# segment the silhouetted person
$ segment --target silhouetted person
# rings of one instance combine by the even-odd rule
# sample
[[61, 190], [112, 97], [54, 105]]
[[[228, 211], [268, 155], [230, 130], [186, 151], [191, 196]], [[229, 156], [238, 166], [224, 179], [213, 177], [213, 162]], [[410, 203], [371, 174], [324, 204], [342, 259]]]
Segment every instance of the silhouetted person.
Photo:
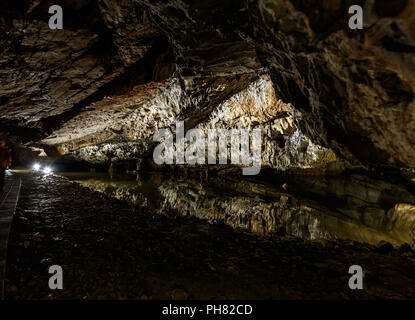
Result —
[[12, 160], [11, 151], [7, 148], [6, 143], [4, 140], [0, 140], [0, 192], [3, 192], [4, 185], [5, 179], [5, 171], [7, 167], [11, 166]]

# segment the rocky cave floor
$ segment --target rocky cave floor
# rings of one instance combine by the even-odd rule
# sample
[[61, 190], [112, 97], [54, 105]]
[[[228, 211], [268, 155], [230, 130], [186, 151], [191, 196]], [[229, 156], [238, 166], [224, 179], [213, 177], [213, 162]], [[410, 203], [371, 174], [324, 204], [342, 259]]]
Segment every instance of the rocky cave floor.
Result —
[[[274, 299], [344, 299], [415, 298], [415, 254], [407, 245], [395, 250], [388, 245], [374, 246], [348, 241], [306, 241], [290, 238], [280, 238], [268, 239], [220, 225], [210, 225], [198, 219], [185, 217], [156, 215], [90, 190], [59, 176], [23, 173], [21, 194], [13, 224], [9, 242], [5, 289], [5, 299]], [[363, 290], [350, 290], [348, 286], [348, 267], [354, 264], [361, 265], [365, 273]], [[64, 290], [51, 291], [48, 286], [48, 268], [55, 264], [62, 266]]]

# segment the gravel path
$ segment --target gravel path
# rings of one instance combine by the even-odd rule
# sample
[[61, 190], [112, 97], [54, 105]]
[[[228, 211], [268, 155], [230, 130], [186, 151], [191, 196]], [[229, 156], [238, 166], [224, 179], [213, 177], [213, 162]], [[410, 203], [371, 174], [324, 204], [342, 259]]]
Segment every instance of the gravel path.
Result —
[[[6, 277], [6, 299], [252, 299], [310, 299], [415, 298], [415, 255], [407, 246], [395, 250], [386, 244], [378, 247], [342, 241], [305, 242], [300, 239], [266, 239], [238, 231], [222, 225], [208, 225], [202, 221], [190, 218], [153, 215], [145, 210], [139, 210], [123, 202], [111, 199], [57, 176], [26, 173], [21, 173], [22, 189], [9, 241]], [[363, 290], [349, 290], [348, 285], [348, 268], [354, 264], [362, 265], [365, 273]], [[50, 290], [48, 286], [48, 268], [56, 264], [63, 268], [63, 290]]]

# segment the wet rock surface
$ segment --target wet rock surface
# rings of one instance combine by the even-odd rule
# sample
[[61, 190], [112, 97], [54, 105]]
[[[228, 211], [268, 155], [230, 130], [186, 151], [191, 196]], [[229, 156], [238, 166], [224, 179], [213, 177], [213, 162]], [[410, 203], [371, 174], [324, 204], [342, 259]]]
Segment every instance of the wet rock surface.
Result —
[[[347, 241], [306, 241], [284, 237], [267, 239], [235, 230], [222, 225], [209, 225], [197, 219], [186, 217], [156, 215], [148, 209], [130, 205], [118, 200], [114, 200], [57, 176], [28, 173], [21, 173], [23, 184], [11, 235], [7, 264], [6, 299], [227, 299], [308, 298], [312, 299], [415, 298], [414, 254], [406, 245], [397, 250], [388, 245], [374, 246]], [[360, 264], [365, 271], [364, 290], [353, 291], [348, 288], [348, 268], [353, 264]], [[51, 291], [48, 287], [49, 267], [55, 264], [62, 266], [64, 274], [64, 290]]]

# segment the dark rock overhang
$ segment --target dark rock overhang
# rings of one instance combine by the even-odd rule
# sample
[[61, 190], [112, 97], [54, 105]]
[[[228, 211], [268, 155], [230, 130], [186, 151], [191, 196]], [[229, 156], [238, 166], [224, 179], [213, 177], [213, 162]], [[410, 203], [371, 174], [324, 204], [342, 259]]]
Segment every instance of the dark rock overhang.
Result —
[[[294, 0], [216, 1], [103, 1], [58, 1], [63, 8], [65, 17], [64, 30], [50, 30], [47, 25], [49, 1], [16, 1], [1, 4], [0, 46], [2, 51], [0, 79], [0, 131], [31, 145], [41, 145], [71, 132], [64, 129], [73, 126], [81, 130], [96, 106], [109, 104], [109, 99], [122, 100], [125, 108], [114, 108], [118, 115], [143, 108], [144, 103], [131, 107], [137, 96], [168, 100], [176, 99], [180, 107], [175, 117], [186, 120], [190, 128], [207, 121], [214, 110], [263, 76], [268, 76], [272, 82], [276, 100], [291, 106], [293, 120], [297, 128], [315, 144], [334, 150], [339, 157], [368, 164], [382, 164], [415, 167], [415, 105], [414, 101], [415, 71], [415, 4], [409, 1], [390, 2], [381, 0], [353, 1], [311, 1], [306, 3]], [[109, 123], [110, 129], [103, 135], [73, 141], [66, 153], [79, 153], [80, 148], [99, 145], [122, 138], [122, 143], [131, 143], [138, 128], [113, 126]], [[347, 26], [348, 8], [352, 3], [364, 6], [365, 29], [352, 31]], [[166, 118], [148, 117], [152, 110], [143, 110], [141, 120], [145, 123], [151, 121], [168, 124], [173, 115], [166, 112]], [[45, 148], [59, 153], [60, 145], [51, 143]], [[117, 118], [109, 115], [107, 121]], [[112, 112], [109, 106], [105, 112]]]

